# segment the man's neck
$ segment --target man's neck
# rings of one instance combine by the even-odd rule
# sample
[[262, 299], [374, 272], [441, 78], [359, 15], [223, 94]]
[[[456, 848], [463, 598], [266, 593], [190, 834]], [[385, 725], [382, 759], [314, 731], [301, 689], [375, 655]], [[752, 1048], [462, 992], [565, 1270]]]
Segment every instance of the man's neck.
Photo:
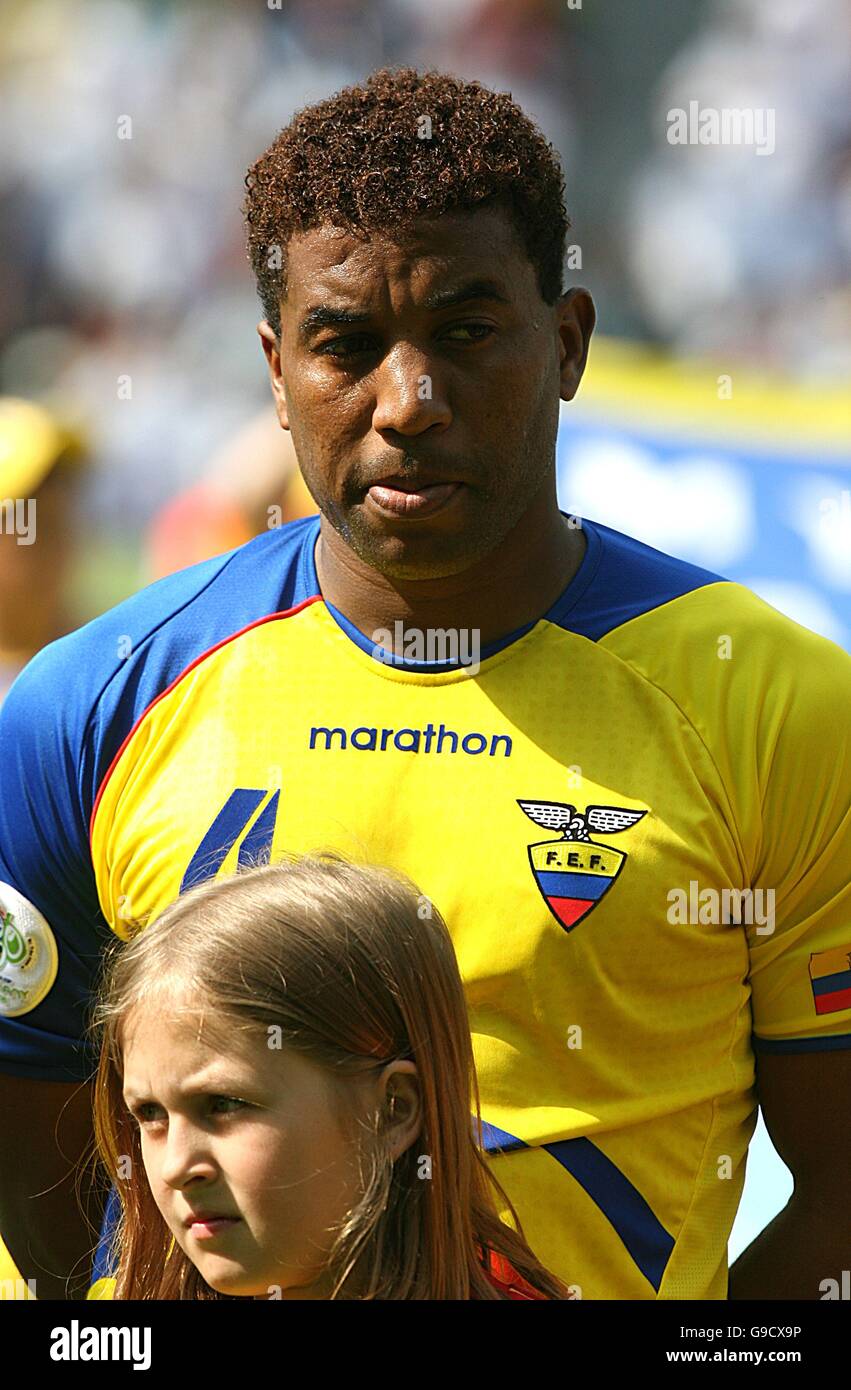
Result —
[[363, 562], [323, 517], [314, 555], [321, 594], [362, 633], [370, 638], [379, 629], [391, 629], [398, 620], [407, 629], [476, 629], [480, 646], [485, 646], [539, 618], [548, 610], [571, 581], [582, 563], [587, 545], [581, 526], [571, 526], [555, 506], [538, 524], [516, 526], [496, 551], [462, 573], [438, 579], [416, 580], [391, 580]]

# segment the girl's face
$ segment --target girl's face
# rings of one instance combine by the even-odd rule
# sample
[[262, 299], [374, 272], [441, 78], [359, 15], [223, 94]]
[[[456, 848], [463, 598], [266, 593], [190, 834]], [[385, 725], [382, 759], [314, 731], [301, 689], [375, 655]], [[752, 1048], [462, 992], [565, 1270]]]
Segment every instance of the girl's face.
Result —
[[[354, 1135], [344, 1127], [340, 1096], [331, 1074], [291, 1048], [268, 1048], [263, 1038], [235, 1031], [225, 1053], [202, 1040], [198, 1019], [159, 1008], [133, 1012], [124, 1034], [124, 1098], [140, 1125], [143, 1162], [154, 1200], [177, 1242], [211, 1287], [225, 1294], [319, 1299], [330, 1295], [326, 1264], [337, 1226], [361, 1195]], [[364, 1087], [364, 1105], [379, 1097], [373, 1072], [337, 1084]]]

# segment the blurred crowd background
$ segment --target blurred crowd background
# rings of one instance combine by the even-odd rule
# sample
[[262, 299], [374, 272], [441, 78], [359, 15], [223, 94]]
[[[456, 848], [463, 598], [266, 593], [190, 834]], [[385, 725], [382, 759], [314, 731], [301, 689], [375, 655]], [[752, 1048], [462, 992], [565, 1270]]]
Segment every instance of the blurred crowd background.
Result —
[[[0, 692], [38, 646], [99, 613], [157, 575], [237, 543], [265, 525], [268, 498], [279, 493], [285, 518], [311, 508], [273, 416], [240, 209], [245, 171], [297, 109], [391, 62], [443, 69], [512, 93], [560, 151], [579, 258], [570, 274], [596, 297], [601, 333], [577, 404], [564, 411], [558, 446], [562, 505], [747, 583], [798, 620], [851, 647], [851, 275], [851, 0], [317, 0], [0, 0], [0, 397], [13, 398], [0, 408], [0, 499], [39, 494], [39, 545], [0, 533]], [[762, 158], [752, 148], [668, 144], [666, 112], [699, 105], [775, 110], [776, 149]], [[767, 1217], [753, 1186], [738, 1244]]]
[[[270, 399], [255, 326], [259, 313], [245, 251], [240, 207], [245, 170], [298, 108], [356, 80], [384, 62], [440, 67], [508, 91], [538, 121], [565, 161], [568, 206], [583, 263], [572, 274], [596, 296], [602, 334], [656, 345], [679, 356], [715, 355], [726, 372], [751, 365], [811, 382], [847, 378], [851, 361], [851, 2], [843, 0], [604, 0], [575, 7], [565, 0], [280, 0], [106, 0], [3, 0], [0, 48], [0, 393], [53, 403], [85, 426], [92, 453], [82, 494], [88, 554], [74, 581], [76, 614], [89, 617], [153, 574], [144, 532], [167, 500], [202, 477], [214, 456]], [[702, 104], [777, 107], [777, 149], [770, 158], [732, 147], [669, 146], [665, 112], [696, 97]]]

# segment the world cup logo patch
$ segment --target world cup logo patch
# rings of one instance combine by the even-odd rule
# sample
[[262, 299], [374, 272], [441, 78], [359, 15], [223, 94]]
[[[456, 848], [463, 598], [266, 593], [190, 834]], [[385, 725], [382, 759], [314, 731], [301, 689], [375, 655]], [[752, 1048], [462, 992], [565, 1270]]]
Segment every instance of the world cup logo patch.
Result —
[[569, 932], [601, 901], [619, 875], [628, 856], [625, 852], [591, 839], [588, 829], [608, 835], [619, 833], [632, 826], [648, 813], [614, 806], [588, 806], [582, 814], [572, 805], [564, 803], [517, 800], [517, 805], [539, 826], [561, 833], [561, 837], [528, 846], [529, 861], [536, 884], [549, 909], [564, 930]]
[[50, 991], [58, 973], [58, 949], [53, 931], [40, 911], [11, 885], [0, 881], [0, 1017], [18, 1017], [34, 1009]]

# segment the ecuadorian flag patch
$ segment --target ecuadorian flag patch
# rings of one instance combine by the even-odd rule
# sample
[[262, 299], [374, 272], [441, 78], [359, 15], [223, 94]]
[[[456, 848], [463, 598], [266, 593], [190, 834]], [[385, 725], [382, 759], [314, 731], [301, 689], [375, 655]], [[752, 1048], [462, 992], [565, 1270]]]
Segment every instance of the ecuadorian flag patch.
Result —
[[809, 969], [816, 1013], [821, 1015], [851, 1009], [851, 945], [837, 948], [810, 956]]

